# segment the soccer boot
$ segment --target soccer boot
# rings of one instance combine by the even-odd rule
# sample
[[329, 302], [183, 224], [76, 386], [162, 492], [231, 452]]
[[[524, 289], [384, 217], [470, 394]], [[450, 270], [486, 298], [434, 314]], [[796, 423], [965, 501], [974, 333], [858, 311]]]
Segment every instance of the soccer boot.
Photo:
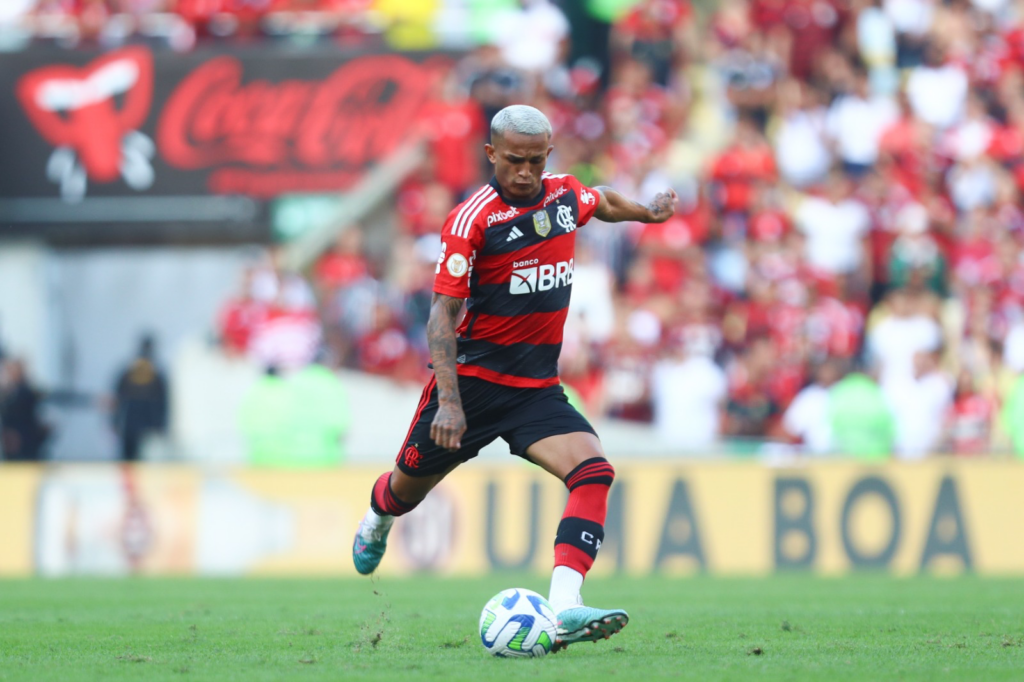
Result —
[[352, 551], [353, 561], [356, 569], [360, 574], [367, 575], [372, 573], [378, 566], [385, 552], [387, 545], [387, 538], [391, 528], [390, 524], [386, 529], [365, 530], [366, 523], [361, 521], [354, 540]]
[[595, 642], [602, 639], [607, 639], [625, 627], [629, 619], [628, 614], [622, 610], [605, 610], [580, 605], [565, 609], [557, 614], [557, 633], [553, 651], [558, 651], [573, 643], [590, 641]]

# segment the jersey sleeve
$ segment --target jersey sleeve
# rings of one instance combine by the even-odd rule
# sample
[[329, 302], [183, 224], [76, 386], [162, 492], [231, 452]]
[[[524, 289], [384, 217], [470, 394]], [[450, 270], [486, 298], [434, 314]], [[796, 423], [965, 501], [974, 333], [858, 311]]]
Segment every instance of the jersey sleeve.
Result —
[[[467, 225], [457, 220], [459, 212], [458, 207], [449, 214], [441, 233], [441, 251], [438, 257], [435, 273], [434, 292], [445, 295], [465, 299], [470, 297], [470, 280], [477, 251], [480, 247], [479, 238], [481, 233], [474, 224]], [[460, 222], [457, 229], [455, 223]]]
[[578, 205], [579, 217], [577, 222], [579, 226], [585, 225], [593, 216], [601, 199], [600, 194], [597, 190], [587, 187], [574, 177], [570, 176], [570, 184], [578, 199]]

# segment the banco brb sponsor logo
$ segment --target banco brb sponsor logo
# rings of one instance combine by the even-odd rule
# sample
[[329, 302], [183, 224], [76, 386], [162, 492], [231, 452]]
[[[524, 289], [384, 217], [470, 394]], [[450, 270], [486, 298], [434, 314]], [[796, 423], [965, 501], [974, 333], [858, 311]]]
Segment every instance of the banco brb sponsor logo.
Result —
[[510, 293], [517, 295], [533, 293], [571, 285], [573, 273], [574, 259], [567, 261], [560, 261], [554, 264], [539, 264], [539, 258], [514, 262], [510, 285]]

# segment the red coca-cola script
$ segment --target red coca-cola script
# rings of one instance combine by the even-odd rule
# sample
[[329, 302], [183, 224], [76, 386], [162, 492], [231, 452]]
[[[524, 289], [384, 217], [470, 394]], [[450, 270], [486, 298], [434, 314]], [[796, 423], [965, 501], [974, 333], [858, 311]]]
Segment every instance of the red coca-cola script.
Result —
[[230, 56], [214, 58], [188, 75], [172, 92], [157, 123], [157, 145], [166, 164], [185, 170], [219, 167], [211, 177], [212, 192], [243, 192], [263, 197], [289, 190], [341, 188], [355, 180], [366, 167], [394, 150], [412, 131], [418, 115], [440, 71], [438, 62], [417, 63], [396, 55], [360, 57], [344, 64], [322, 81], [287, 80], [275, 83], [257, 79], [245, 84], [242, 62]]

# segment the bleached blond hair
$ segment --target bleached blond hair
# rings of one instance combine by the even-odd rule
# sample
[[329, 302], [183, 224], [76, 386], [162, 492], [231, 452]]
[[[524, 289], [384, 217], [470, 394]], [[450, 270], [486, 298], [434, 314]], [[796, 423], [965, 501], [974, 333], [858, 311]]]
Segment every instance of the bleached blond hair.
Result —
[[529, 105], [511, 105], [501, 110], [493, 117], [490, 127], [491, 138], [502, 137], [509, 133], [516, 133], [524, 135], [552, 135], [552, 128], [548, 118], [539, 110]]

